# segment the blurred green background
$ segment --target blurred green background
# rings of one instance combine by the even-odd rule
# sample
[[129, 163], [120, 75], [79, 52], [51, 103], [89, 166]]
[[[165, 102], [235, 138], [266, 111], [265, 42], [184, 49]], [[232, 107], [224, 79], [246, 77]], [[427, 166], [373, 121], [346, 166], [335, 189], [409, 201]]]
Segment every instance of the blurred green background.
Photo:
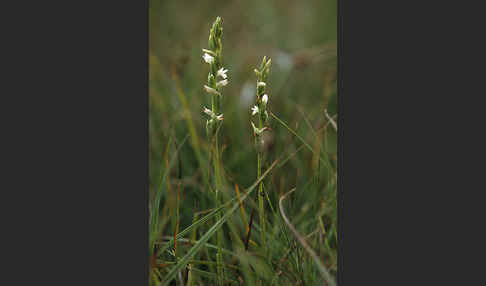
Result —
[[[332, 167], [323, 166], [316, 155], [303, 147], [284, 165], [277, 168], [265, 183], [274, 207], [278, 205], [278, 198], [292, 188], [297, 187], [287, 214], [296, 224], [300, 233], [311, 233], [316, 227], [316, 214], [322, 215], [329, 237], [330, 248], [336, 249], [336, 146], [336, 132], [330, 125], [324, 114], [325, 108], [333, 119], [337, 120], [337, 4], [336, 0], [208, 1], [166, 1], [150, 0], [149, 19], [150, 188], [151, 196], [159, 189], [161, 175], [166, 169], [177, 144], [189, 133], [189, 138], [179, 153], [180, 165], [171, 169], [164, 201], [164, 215], [171, 215], [177, 178], [181, 177], [182, 197], [180, 212], [180, 226], [187, 226], [192, 222], [194, 211], [204, 211], [206, 198], [201, 166], [197, 159], [198, 153], [207, 164], [208, 146], [205, 129], [206, 118], [201, 109], [210, 105], [210, 98], [202, 89], [207, 80], [208, 68], [202, 58], [202, 49], [207, 47], [209, 29], [217, 16], [223, 17], [223, 64], [228, 70], [229, 84], [223, 91], [224, 126], [220, 133], [223, 150], [222, 160], [227, 180], [243, 189], [256, 181], [256, 156], [253, 133], [250, 123], [250, 107], [254, 105], [256, 76], [252, 70], [259, 65], [263, 56], [271, 57], [272, 61], [267, 88], [269, 99], [269, 110], [285, 122], [319, 153], [329, 159]], [[303, 144], [274, 119], [269, 118], [272, 131], [268, 133], [264, 170], [276, 159], [294, 153]], [[317, 242], [314, 246], [322, 257], [333, 256]], [[167, 220], [163, 235], [171, 235], [174, 223]], [[335, 260], [325, 264], [335, 271]]]
[[[230, 84], [224, 89], [224, 106], [225, 122], [223, 135], [228, 148], [242, 154], [241, 158], [236, 157], [226, 163], [226, 167], [235, 170], [241, 184], [247, 185], [254, 181], [254, 164], [241, 164], [241, 160], [246, 160], [252, 149], [252, 135], [249, 110], [254, 102], [255, 76], [252, 70], [259, 65], [263, 56], [272, 58], [271, 72], [268, 83], [269, 109], [283, 120], [296, 127], [302, 120], [296, 106], [301, 107], [316, 127], [324, 122], [323, 109], [327, 107], [331, 116], [337, 112], [336, 84], [337, 55], [336, 48], [337, 20], [336, 0], [274, 1], [152, 1], [150, 3], [150, 140], [151, 176], [161, 173], [158, 167], [162, 162], [162, 151], [170, 130], [182, 136], [187, 130], [183, 108], [172, 73], [174, 69], [179, 79], [179, 87], [184, 92], [198, 135], [205, 141], [205, 115], [201, 112], [203, 105], [209, 106], [209, 97], [202, 88], [207, 79], [208, 66], [202, 60], [202, 49], [207, 47], [209, 29], [216, 16], [221, 16], [224, 22], [223, 47], [223, 63], [229, 70]], [[335, 152], [335, 136], [331, 137], [333, 144], [328, 145]], [[281, 144], [278, 148], [287, 148]], [[182, 152], [189, 156], [190, 152]]]

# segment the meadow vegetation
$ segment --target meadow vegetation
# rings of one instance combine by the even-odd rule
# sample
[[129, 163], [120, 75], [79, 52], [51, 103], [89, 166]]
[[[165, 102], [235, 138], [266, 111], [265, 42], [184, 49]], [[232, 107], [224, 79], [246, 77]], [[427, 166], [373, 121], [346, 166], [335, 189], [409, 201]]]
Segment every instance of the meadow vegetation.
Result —
[[150, 0], [149, 89], [150, 176], [149, 227], [150, 285], [335, 285], [337, 266], [337, 116], [336, 1], [160, 1]]

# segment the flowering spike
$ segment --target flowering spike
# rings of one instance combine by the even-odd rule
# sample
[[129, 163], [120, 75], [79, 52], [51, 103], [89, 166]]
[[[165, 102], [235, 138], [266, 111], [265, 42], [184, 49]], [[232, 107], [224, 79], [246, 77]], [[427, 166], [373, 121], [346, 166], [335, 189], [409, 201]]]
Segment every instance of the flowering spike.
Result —
[[223, 30], [222, 25], [222, 19], [218, 16], [210, 28], [208, 43], [208, 49], [202, 49], [204, 61], [209, 64], [209, 72], [207, 82], [203, 89], [211, 96], [211, 110], [205, 107], [203, 108], [203, 112], [210, 116], [210, 120], [207, 120], [206, 126], [209, 139], [213, 137], [223, 119], [223, 114], [221, 113], [222, 99], [221, 88], [227, 85], [229, 81], [227, 74], [228, 70], [223, 67], [221, 54], [222, 48], [222, 34]]
[[269, 57], [268, 61], [266, 56], [264, 56], [260, 65], [260, 70], [256, 69], [254, 70], [257, 77], [256, 90], [256, 99], [257, 97], [256, 105], [251, 108], [252, 114], [253, 115], [259, 114], [258, 119], [259, 126], [255, 132], [256, 135], [260, 134], [264, 130], [268, 128], [264, 126], [268, 123], [268, 113], [266, 109], [267, 105], [269, 99], [268, 94], [265, 93], [265, 89], [267, 84], [265, 79], [268, 77], [271, 60]]
[[266, 56], [264, 56], [262, 60], [262, 62], [260, 66], [260, 71], [263, 71], [265, 67], [266, 63]]
[[[261, 179], [261, 171], [262, 173], [261, 164], [263, 155], [263, 151], [265, 147], [264, 140], [262, 133], [269, 128], [265, 126], [268, 122], [268, 114], [266, 108], [268, 100], [268, 95], [265, 94], [266, 82], [268, 76], [269, 70], [270, 58], [267, 62], [266, 56], [264, 56], [260, 65], [260, 70], [256, 69], [254, 70], [257, 77], [256, 99], [256, 105], [252, 109], [252, 115], [258, 114], [258, 127], [256, 127], [252, 120], [251, 123], [255, 137], [255, 146], [257, 150], [257, 175], [258, 179]], [[263, 191], [263, 182], [260, 182], [259, 189], [259, 197], [260, 228], [262, 228], [261, 235], [261, 242], [264, 249], [266, 248], [265, 243], [265, 225], [263, 201], [264, 192]]]

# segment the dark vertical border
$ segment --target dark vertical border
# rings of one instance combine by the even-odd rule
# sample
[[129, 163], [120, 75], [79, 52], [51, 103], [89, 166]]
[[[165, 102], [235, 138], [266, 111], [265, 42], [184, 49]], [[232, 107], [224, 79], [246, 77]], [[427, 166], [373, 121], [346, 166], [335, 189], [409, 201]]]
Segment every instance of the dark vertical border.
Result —
[[[14, 83], [13, 76], [20, 78], [8, 92], [1, 93], [17, 101], [15, 104], [2, 102], [2, 106], [13, 112], [3, 120], [10, 126], [17, 122], [17, 126], [8, 130], [2, 129], [2, 141], [12, 141], [11, 146], [1, 148], [12, 156], [1, 182], [12, 180], [9, 185], [0, 188], [19, 197], [17, 202], [1, 200], [15, 211], [1, 216], [8, 220], [12, 230], [2, 222], [2, 238], [12, 237], [12, 243], [3, 243], [12, 252], [2, 251], [2, 255], [10, 269], [4, 271], [13, 278], [4, 285], [148, 285], [148, 33], [148, 0], [133, 1], [85, 1], [62, 4], [41, 3], [19, 8], [20, 14], [13, 17], [22, 31], [15, 30], [13, 39], [2, 38], [12, 47], [12, 53], [5, 53], [16, 65], [8, 68], [5, 82]], [[6, 156], [2, 156], [2, 163], [6, 163]], [[10, 15], [16, 12], [8, 9]]]
[[84, 1], [69, 3], [42, 3], [18, 7], [19, 14], [13, 9], [6, 9], [14, 21], [7, 30], [13, 31], [11, 40], [6, 33], [2, 39], [12, 51], [4, 53], [14, 63], [10, 67], [4, 62], [7, 73], [5, 84], [12, 84], [12, 89], [1, 93], [17, 102], [2, 102], [3, 109], [12, 112], [2, 120], [10, 127], [2, 129], [2, 143], [6, 142], [11, 144], [1, 149], [11, 157], [1, 156], [5, 171], [2, 175], [2, 194], [10, 193], [18, 197], [16, 201], [2, 198], [3, 206], [12, 207], [13, 212], [2, 214], [9, 224], [2, 223], [2, 238], [12, 238], [9, 242], [3, 241], [2, 257], [9, 267], [1, 274], [11, 275], [11, 280], [0, 285], [148, 285], [148, 6], [148, 0], [132, 1]]
[[149, 207], [148, 209], [149, 201], [149, 135], [149, 0], [143, 0], [143, 3], [145, 14], [143, 29], [144, 45], [144, 72], [144, 83], [143, 91], [145, 103], [145, 111], [143, 119], [145, 123], [144, 130], [145, 137], [144, 138], [144, 149], [145, 153], [143, 174], [145, 179], [143, 186], [143, 206], [141, 206], [144, 215], [143, 220], [144, 221], [142, 230], [144, 241], [143, 252], [141, 253], [142, 259], [141, 264], [142, 270], [145, 270], [145, 274], [140, 285], [149, 285], [149, 242], [148, 236], [149, 234]]

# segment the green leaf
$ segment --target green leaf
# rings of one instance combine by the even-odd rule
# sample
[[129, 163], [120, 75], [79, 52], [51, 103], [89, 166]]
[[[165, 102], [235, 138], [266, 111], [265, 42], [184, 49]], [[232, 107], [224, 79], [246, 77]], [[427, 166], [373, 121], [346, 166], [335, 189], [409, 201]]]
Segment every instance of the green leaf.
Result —
[[[178, 272], [182, 270], [192, 258], [216, 232], [226, 221], [234, 212], [239, 207], [239, 203], [240, 202], [236, 201], [230, 210], [226, 211], [222, 218], [217, 221], [198, 241], [188, 252], [185, 256], [181, 258], [178, 262], [169, 272], [162, 283], [163, 285], [167, 285], [174, 279]], [[248, 196], [255, 188], [268, 174], [275, 166], [278, 161], [277, 159], [258, 180], [247, 190], [240, 200], [243, 202]], [[231, 200], [233, 201], [237, 199], [237, 196]]]

